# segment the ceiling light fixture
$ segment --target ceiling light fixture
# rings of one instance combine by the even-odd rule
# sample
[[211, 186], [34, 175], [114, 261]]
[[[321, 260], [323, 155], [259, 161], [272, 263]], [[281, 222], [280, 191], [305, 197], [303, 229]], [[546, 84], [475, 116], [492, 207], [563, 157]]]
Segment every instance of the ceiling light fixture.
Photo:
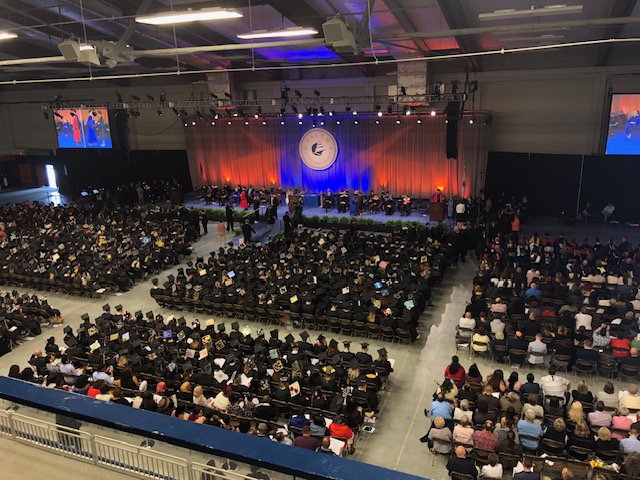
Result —
[[248, 33], [236, 35], [240, 39], [249, 39], [270, 38], [293, 37], [297, 36], [314, 35], [318, 34], [318, 31], [312, 28], [298, 27], [269, 31], [267, 30], [259, 30]]
[[135, 22], [154, 25], [165, 25], [198, 21], [204, 21], [230, 19], [243, 17], [243, 15], [235, 11], [218, 8], [210, 8], [198, 10], [190, 10], [175, 12], [165, 12], [156, 14], [139, 16], [135, 18]]
[[0, 32], [0, 40], [3, 40], [17, 38], [17, 34], [5, 32]]
[[503, 9], [488, 13], [482, 13], [478, 15], [479, 20], [483, 21], [490, 20], [496, 20], [543, 16], [565, 14], [576, 14], [581, 13], [583, 9], [583, 5], [571, 5], [562, 4], [558, 5], [551, 5], [538, 8], [533, 6], [529, 9], [518, 10], [516, 9]]

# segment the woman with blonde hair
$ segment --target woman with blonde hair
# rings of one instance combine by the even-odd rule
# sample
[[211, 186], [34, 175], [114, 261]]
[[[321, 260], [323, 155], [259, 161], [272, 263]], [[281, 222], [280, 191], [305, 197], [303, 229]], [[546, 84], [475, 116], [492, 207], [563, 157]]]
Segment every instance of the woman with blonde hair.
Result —
[[572, 395], [574, 402], [576, 401], [580, 402], [585, 405], [592, 405], [594, 402], [594, 398], [592, 392], [589, 391], [588, 386], [585, 380], [580, 380], [575, 390], [572, 391]]
[[603, 452], [617, 452], [619, 447], [619, 440], [612, 437], [612, 434], [609, 428], [605, 427], [601, 427], [598, 431], [596, 438], [596, 453]]
[[441, 417], [436, 417], [433, 422], [435, 428], [432, 428], [429, 432], [428, 437], [430, 441], [430, 449], [432, 453], [450, 454], [453, 444], [453, 438], [451, 430], [445, 426], [445, 420]]
[[[569, 452], [571, 457], [584, 462], [589, 456], [591, 452], [595, 451], [596, 445], [594, 437], [587, 424], [584, 420], [577, 422], [574, 432], [570, 434], [567, 443], [567, 449]], [[570, 452], [571, 447], [578, 447], [581, 449], [590, 451], [589, 453], [575, 452]]]
[[585, 421], [585, 417], [583, 408], [582, 403], [578, 401], [574, 401], [571, 405], [569, 410], [567, 414], [567, 419], [571, 422], [577, 424]]

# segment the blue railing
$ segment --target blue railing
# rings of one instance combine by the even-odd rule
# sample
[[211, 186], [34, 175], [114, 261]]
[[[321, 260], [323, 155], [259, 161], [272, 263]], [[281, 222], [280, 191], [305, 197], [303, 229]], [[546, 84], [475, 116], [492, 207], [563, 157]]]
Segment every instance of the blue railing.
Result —
[[303, 449], [281, 445], [271, 441], [214, 427], [209, 427], [151, 412], [93, 399], [85, 396], [48, 388], [5, 377], [0, 377], [0, 397], [6, 400], [84, 421], [154, 439], [181, 447], [288, 474], [299, 478], [314, 479], [374, 479], [397, 480], [425, 480], [423, 478], [347, 459], [320, 454]]

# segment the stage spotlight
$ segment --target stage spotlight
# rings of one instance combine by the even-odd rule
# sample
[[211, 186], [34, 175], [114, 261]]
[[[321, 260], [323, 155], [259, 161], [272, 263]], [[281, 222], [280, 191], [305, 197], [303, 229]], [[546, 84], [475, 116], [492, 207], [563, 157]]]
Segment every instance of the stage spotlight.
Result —
[[267, 123], [267, 122], [263, 120], [262, 123], [264, 125], [268, 124]]
[[330, 111], [329, 114], [329, 116], [333, 116], [337, 113], [334, 111]]
[[341, 123], [340, 120], [337, 120], [336, 123], [338, 125], [342, 124]]
[[313, 92], [316, 97], [320, 97], [320, 92], [318, 90], [314, 90], [314, 92]]
[[405, 115], [409, 116], [410, 114], [411, 116], [411, 110], [408, 106], [405, 110]]
[[398, 125], [401, 123], [400, 119], [397, 119], [396, 121], [396, 125], [397, 123]]
[[198, 110], [196, 110], [196, 115], [197, 115], [199, 119], [202, 119], [203, 118], [203, 114]]
[[232, 125], [232, 122], [230, 121], [227, 122], [228, 125]]
[[45, 120], [48, 120], [49, 119], [49, 115], [48, 112], [43, 110], [43, 115]]
[[469, 124], [474, 124], [474, 120], [475, 121], [473, 117], [469, 120]]
[[151, 102], [155, 102], [155, 98], [153, 96], [149, 95], [146, 96], [148, 101]]
[[314, 118], [312, 122], [312, 127], [316, 128], [314, 127], [316, 127], [316, 121]]
[[420, 120], [419, 118], [417, 121], [418, 124], [421, 124], [422, 122], [421, 118]]
[[303, 114], [302, 113], [298, 113], [298, 115], [297, 115], [299, 119], [302, 119], [303, 118]]
[[163, 114], [162, 110], [157, 110], [157, 114], [158, 116], [162, 116]]
[[249, 125], [249, 121], [247, 121], [245, 120], [244, 124], [247, 125]]
[[173, 107], [172, 109], [173, 111], [176, 115], [176, 116], [180, 116], [180, 113], [177, 108]]
[[192, 121], [192, 126], [195, 126], [196, 125], [196, 121]]
[[319, 112], [318, 116], [319, 115], [320, 116], [324, 116], [325, 112], [324, 108], [322, 107], [320, 107]]
[[355, 110], [351, 113], [355, 116], [359, 114], [358, 113], [357, 110]]
[[310, 107], [306, 109], [307, 116], [311, 117], [313, 114], [312, 108]]
[[432, 117], [436, 116], [436, 112], [437, 111], [433, 110], [432, 109], [431, 114]]
[[294, 90], [294, 92], [298, 98], [302, 98], [302, 93], [298, 90]]
[[322, 121], [320, 123], [321, 126], [324, 126], [324, 123], [326, 122]]
[[219, 118], [219, 114], [217, 113], [215, 113], [214, 118], [215, 119], [217, 120]]
[[317, 108], [313, 108], [312, 111], [313, 116], [318, 116], [318, 110]]
[[294, 114], [298, 114], [298, 110], [296, 105], [292, 105], [291, 108]]
[[381, 121], [377, 120], [374, 122], [378, 125], [381, 123], [379, 122]]
[[285, 125], [285, 121], [283, 120], [281, 120], [280, 123], [281, 125]]
[[254, 113], [254, 118], [257, 119], [259, 118], [259, 114], [257, 112], [255, 115]]
[[387, 110], [388, 114], [392, 114], [393, 110], [392, 106], [390, 105], [388, 105]]
[[359, 123], [358, 120], [355, 120], [354, 123], [356, 125], [360, 124]]
[[165, 91], [161, 91], [160, 94], [160, 102], [164, 104], [165, 102], [166, 104], [166, 93]]
[[348, 106], [346, 108], [345, 106], [345, 111], [347, 112], [351, 112], [351, 108], [352, 107]]
[[382, 117], [383, 115], [384, 114], [380, 111], [378, 111], [377, 114], [378, 117]]
[[185, 127], [189, 126], [188, 125], [185, 121], [184, 126]]
[[209, 94], [210, 98], [217, 99], [219, 98], [215, 93], [211, 92]]
[[286, 113], [286, 109], [285, 108], [281, 108], [280, 111], [280, 116], [285, 116]]
[[216, 125], [216, 123], [217, 122], [213, 121], [212, 120], [211, 125]]
[[407, 95], [406, 92], [406, 88], [402, 86], [400, 88], [400, 92], [402, 96], [406, 96]]
[[304, 123], [301, 121], [299, 121], [298, 124], [301, 125]]

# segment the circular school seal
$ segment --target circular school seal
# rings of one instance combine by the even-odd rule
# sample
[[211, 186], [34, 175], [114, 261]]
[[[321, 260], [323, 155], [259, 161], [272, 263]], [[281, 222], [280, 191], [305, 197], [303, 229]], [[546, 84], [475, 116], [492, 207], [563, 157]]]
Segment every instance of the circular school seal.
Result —
[[299, 144], [299, 150], [302, 161], [308, 167], [314, 170], [324, 170], [330, 167], [335, 162], [338, 152], [338, 147], [336, 139], [329, 131], [319, 128], [315, 128], [306, 132], [302, 137]]

